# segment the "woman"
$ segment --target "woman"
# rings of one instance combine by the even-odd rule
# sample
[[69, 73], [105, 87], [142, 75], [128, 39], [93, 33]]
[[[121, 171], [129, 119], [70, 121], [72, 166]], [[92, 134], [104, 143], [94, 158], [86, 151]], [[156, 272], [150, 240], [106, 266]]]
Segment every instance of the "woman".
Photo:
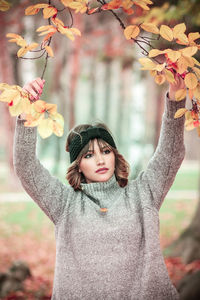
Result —
[[[184, 157], [183, 130], [184, 118], [174, 119], [175, 110], [185, 106], [185, 100], [177, 102], [173, 101], [177, 90], [184, 87], [184, 81], [176, 75], [176, 84], [170, 84], [169, 91], [165, 101], [165, 109], [158, 147], [146, 170], [139, 175], [137, 179], [128, 181], [128, 165], [122, 156], [118, 152], [114, 141], [111, 135], [104, 125], [100, 124], [93, 127], [87, 125], [79, 126], [69, 134], [66, 148], [70, 154], [71, 165], [67, 173], [67, 177], [71, 186], [64, 185], [57, 179], [51, 176], [38, 160], [35, 153], [36, 145], [36, 129], [23, 127], [24, 121], [18, 117], [15, 138], [14, 159], [15, 169], [25, 189], [52, 221], [55, 225], [56, 243], [56, 264], [52, 300], [79, 299], [109, 299], [160, 300], [179, 299], [178, 295], [169, 278], [160, 247], [159, 238], [159, 209], [172, 183]], [[42, 91], [44, 82], [39, 78], [24, 87], [30, 94], [33, 99], [37, 100]]]

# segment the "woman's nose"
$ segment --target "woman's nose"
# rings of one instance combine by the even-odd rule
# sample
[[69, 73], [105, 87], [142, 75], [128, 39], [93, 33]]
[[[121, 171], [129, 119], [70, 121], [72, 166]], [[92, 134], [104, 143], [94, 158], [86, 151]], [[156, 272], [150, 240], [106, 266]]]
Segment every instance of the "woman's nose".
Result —
[[104, 164], [104, 159], [102, 154], [98, 154], [96, 157], [96, 161], [97, 165], [101, 165]]

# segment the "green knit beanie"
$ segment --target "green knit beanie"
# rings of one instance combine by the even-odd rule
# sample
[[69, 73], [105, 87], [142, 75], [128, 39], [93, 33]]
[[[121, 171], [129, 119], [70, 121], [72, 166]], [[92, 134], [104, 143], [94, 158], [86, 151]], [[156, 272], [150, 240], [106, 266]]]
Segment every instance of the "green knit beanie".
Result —
[[71, 163], [76, 160], [80, 152], [90, 140], [97, 138], [99, 138], [103, 140], [116, 149], [116, 146], [114, 141], [110, 133], [105, 129], [101, 127], [97, 127], [95, 126], [93, 127], [81, 132], [81, 133], [76, 135], [72, 140], [69, 146], [70, 160]]

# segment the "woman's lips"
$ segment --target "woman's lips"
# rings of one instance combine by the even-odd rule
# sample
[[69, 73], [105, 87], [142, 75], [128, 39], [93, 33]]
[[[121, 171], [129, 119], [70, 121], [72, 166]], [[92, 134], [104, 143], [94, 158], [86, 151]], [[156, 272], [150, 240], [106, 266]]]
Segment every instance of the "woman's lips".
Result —
[[108, 170], [108, 168], [101, 168], [97, 170], [96, 169], [96, 173], [103, 174], [107, 172]]

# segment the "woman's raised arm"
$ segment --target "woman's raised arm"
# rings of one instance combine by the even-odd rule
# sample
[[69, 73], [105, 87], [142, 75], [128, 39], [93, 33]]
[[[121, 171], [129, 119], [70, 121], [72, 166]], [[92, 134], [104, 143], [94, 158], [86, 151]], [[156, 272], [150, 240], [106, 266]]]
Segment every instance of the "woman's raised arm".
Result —
[[[15, 170], [24, 188], [27, 192], [33, 199], [42, 209], [55, 224], [62, 213], [64, 207], [67, 203], [68, 190], [67, 186], [63, 184], [56, 178], [50, 175], [50, 174], [42, 165], [39, 161], [36, 156], [36, 143], [37, 135], [36, 128], [24, 127], [24, 122], [25, 115], [17, 118], [15, 133], [14, 148], [14, 164]], [[23, 88], [29, 93], [32, 101], [39, 99], [39, 95], [41, 94], [45, 82], [38, 78], [27, 85]]]

